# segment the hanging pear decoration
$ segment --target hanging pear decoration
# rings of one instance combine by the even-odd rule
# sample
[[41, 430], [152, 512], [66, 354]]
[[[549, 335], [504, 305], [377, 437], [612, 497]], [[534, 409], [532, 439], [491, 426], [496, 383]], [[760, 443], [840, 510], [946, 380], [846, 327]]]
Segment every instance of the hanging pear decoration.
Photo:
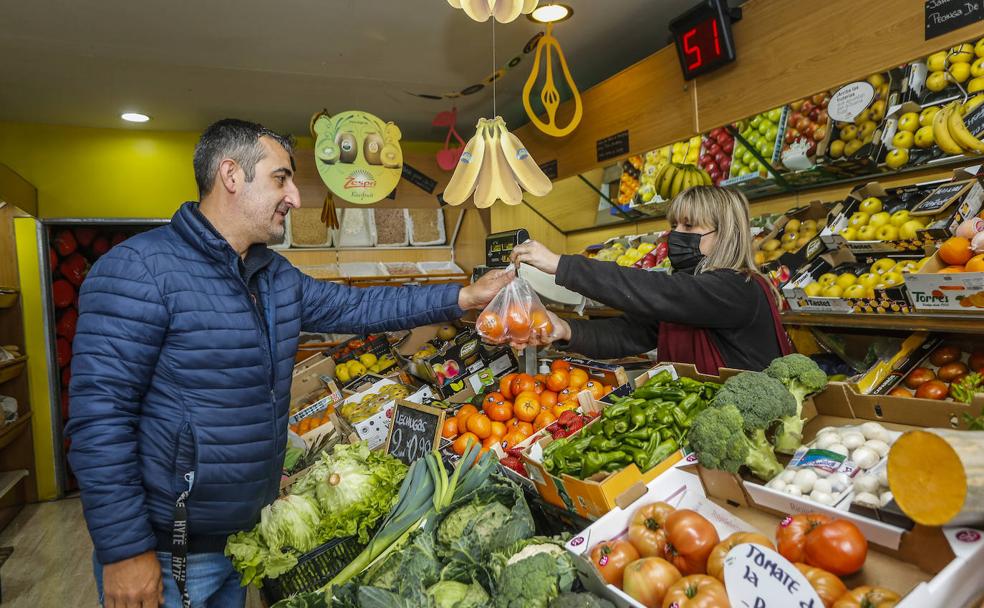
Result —
[[476, 208], [489, 208], [498, 199], [512, 206], [523, 202], [523, 190], [535, 196], [544, 196], [552, 190], [552, 183], [536, 163], [520, 140], [507, 130], [504, 120], [498, 116], [493, 119], [479, 119], [475, 136], [467, 143], [450, 181], [443, 194], [444, 201], [451, 205], [460, 205], [473, 195]]
[[[578, 127], [583, 115], [583, 106], [579, 91], [570, 73], [565, 57], [557, 39], [552, 34], [553, 24], [549, 23], [545, 34], [538, 42], [531, 73], [524, 86], [523, 93], [523, 102], [528, 116], [533, 124], [543, 132], [554, 137], [564, 137]], [[557, 113], [560, 103], [560, 95], [555, 85], [554, 80], [552, 51], [556, 53], [564, 79], [572, 93], [572, 101], [574, 105], [574, 113], [569, 123], [563, 127], [557, 126]], [[540, 97], [547, 114], [546, 123], [534, 112], [530, 102], [530, 96], [539, 75], [541, 59], [546, 54], [546, 73], [545, 82], [540, 92]]]
[[501, 23], [509, 23], [515, 20], [521, 14], [529, 14], [538, 6], [538, 0], [447, 0], [453, 8], [463, 10], [468, 17], [478, 22], [486, 22], [491, 16]]

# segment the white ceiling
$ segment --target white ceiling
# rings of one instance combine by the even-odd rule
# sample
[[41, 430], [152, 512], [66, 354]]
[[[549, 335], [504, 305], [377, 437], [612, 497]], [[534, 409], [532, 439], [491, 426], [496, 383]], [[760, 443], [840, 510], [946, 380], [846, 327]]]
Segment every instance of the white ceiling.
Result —
[[[278, 130], [304, 135], [311, 114], [324, 107], [330, 112], [353, 109], [370, 111], [401, 126], [405, 139], [441, 139], [447, 130], [430, 127], [432, 116], [456, 102], [428, 100], [408, 95], [407, 91], [436, 94], [464, 89], [492, 73], [492, 23], [478, 24], [440, 0], [0, 0], [0, 120], [102, 127], [196, 131], [219, 118], [231, 116], [258, 121]], [[581, 91], [667, 45], [667, 20], [696, 4], [698, 0], [564, 0], [574, 8], [574, 17], [554, 28]], [[514, 127], [526, 122], [519, 95], [532, 64], [532, 53], [498, 82], [498, 112]], [[511, 24], [495, 26], [497, 64], [503, 66], [542, 27], [522, 18]], [[490, 87], [457, 100], [460, 132], [467, 138], [476, 119], [492, 113], [492, 93]], [[140, 111], [154, 117], [147, 125], [130, 125], [118, 119], [122, 111]]]

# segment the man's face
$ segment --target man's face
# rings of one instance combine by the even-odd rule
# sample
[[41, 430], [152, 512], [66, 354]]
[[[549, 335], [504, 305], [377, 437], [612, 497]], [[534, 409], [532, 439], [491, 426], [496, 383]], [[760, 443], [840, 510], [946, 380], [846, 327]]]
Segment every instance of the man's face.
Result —
[[250, 229], [254, 242], [275, 243], [281, 242], [284, 238], [286, 217], [290, 210], [300, 206], [300, 198], [299, 191], [293, 180], [293, 174], [291, 158], [283, 147], [270, 137], [261, 137], [259, 141], [264, 149], [264, 157], [256, 165], [253, 181], [245, 183], [241, 197], [243, 220]]

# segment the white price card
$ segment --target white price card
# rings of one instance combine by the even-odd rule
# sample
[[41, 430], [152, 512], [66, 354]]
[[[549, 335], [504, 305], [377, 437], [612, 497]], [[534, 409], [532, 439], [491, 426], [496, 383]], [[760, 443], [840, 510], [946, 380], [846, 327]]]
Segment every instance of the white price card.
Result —
[[828, 105], [828, 116], [835, 121], [846, 122], [853, 122], [861, 112], [867, 108], [874, 101], [875, 89], [868, 81], [860, 81], [846, 85], [837, 91], [831, 98]]
[[729, 599], [733, 608], [823, 608], [823, 603], [804, 575], [790, 562], [768, 547], [748, 543], [735, 546], [726, 556], [724, 562], [724, 577]]

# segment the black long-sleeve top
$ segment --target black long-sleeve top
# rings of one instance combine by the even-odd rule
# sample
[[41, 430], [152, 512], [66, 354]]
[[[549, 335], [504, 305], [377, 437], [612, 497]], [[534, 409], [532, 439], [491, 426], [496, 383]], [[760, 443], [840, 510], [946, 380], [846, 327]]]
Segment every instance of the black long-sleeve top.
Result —
[[668, 322], [706, 328], [728, 368], [761, 371], [781, 353], [766, 293], [755, 279], [735, 271], [717, 270], [698, 274], [651, 272], [593, 260], [577, 255], [563, 255], [555, 277], [558, 284], [623, 312], [623, 316], [600, 320], [570, 320], [571, 340], [557, 347], [595, 358], [604, 359], [641, 354], [657, 347], [659, 322]]

